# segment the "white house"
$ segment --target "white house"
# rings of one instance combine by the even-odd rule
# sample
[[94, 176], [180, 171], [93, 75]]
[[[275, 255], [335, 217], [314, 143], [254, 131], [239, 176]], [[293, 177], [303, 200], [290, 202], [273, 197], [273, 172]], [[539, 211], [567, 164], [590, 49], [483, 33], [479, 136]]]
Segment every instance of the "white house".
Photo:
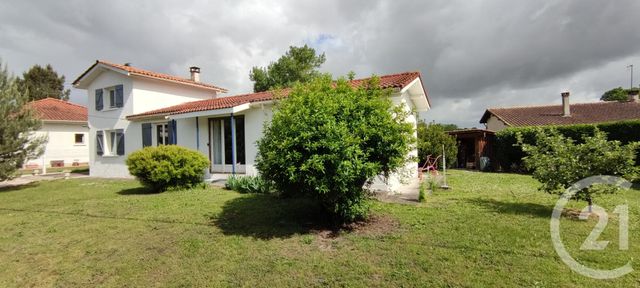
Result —
[[[149, 71], [129, 66], [98, 61], [74, 81], [74, 86], [88, 91], [90, 139], [90, 152], [91, 175], [98, 177], [130, 177], [125, 162], [126, 154], [144, 147], [167, 144], [175, 144], [199, 151], [208, 157], [211, 163], [206, 173], [207, 179], [219, 174], [232, 173], [256, 175], [255, 160], [257, 153], [256, 141], [261, 137], [263, 124], [271, 119], [275, 94], [271, 92], [265, 92], [223, 97], [219, 95], [227, 90], [199, 81], [199, 67], [190, 67], [190, 78], [183, 78]], [[381, 76], [381, 86], [395, 90], [392, 97], [394, 102], [413, 112], [407, 120], [416, 125], [417, 113], [429, 110], [430, 106], [419, 71]], [[406, 174], [410, 177], [417, 173], [417, 163], [408, 163]], [[389, 181], [390, 190], [400, 185], [400, 178]], [[362, 79], [353, 81], [354, 85], [361, 83]]]
[[35, 101], [29, 103], [29, 107], [34, 111], [36, 115], [42, 122], [41, 128], [35, 132], [35, 136], [44, 136], [48, 138], [43, 155], [36, 159], [30, 159], [25, 163], [24, 168], [60, 167], [87, 165], [89, 161], [89, 148], [88, 139], [89, 129], [87, 123], [87, 111], [86, 107], [53, 98], [48, 98]]

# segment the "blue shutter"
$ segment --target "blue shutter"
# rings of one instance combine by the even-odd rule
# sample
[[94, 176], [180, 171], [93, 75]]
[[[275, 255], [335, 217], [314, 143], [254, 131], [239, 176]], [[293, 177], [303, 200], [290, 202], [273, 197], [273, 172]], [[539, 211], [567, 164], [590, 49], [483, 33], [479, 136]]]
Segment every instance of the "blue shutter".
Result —
[[115, 106], [119, 108], [122, 107], [123, 107], [123, 85], [117, 85], [115, 88]]
[[103, 90], [101, 89], [96, 89], [95, 92], [95, 108], [98, 112], [99, 111], [103, 110]]
[[142, 126], [142, 139], [143, 147], [145, 147], [152, 146], [152, 124], [148, 123], [143, 123]]
[[171, 145], [176, 145], [177, 143], [177, 129], [176, 120], [172, 120], [170, 121], [169, 121], [167, 127], [168, 125], [169, 143]]
[[103, 131], [97, 131], [96, 134], [96, 147], [97, 155], [102, 156], [104, 152], [103, 145]]
[[124, 130], [122, 129], [118, 129], [117, 131], [116, 129], [117, 147], [117, 155], [121, 156], [125, 154], [125, 142], [124, 144], [125, 139], [124, 134]]

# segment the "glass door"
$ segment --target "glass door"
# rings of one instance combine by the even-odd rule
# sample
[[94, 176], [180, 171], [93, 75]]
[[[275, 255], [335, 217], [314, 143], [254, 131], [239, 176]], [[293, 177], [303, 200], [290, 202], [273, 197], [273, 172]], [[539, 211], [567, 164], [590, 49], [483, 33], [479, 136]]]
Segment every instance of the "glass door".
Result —
[[[221, 173], [230, 173], [234, 171], [237, 173], [245, 173], [246, 169], [245, 143], [244, 116], [233, 116], [235, 117], [216, 118], [210, 119], [210, 143], [211, 171]], [[233, 137], [235, 133], [235, 140]]]

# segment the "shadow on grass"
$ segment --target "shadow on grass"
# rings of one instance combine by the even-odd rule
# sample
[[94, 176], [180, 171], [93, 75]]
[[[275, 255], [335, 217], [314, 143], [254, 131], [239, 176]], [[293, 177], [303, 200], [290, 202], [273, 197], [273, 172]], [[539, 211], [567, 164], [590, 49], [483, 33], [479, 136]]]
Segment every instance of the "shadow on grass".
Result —
[[159, 192], [151, 190], [150, 188], [142, 186], [143, 187], [139, 187], [124, 189], [122, 190], [117, 192], [117, 194], [122, 195], [141, 195], [158, 194]]
[[286, 238], [296, 234], [306, 234], [313, 231], [330, 229], [329, 221], [323, 217], [321, 207], [309, 199], [301, 198], [279, 198], [270, 195], [250, 194], [226, 202], [220, 214], [208, 217], [212, 224], [220, 228], [225, 235], [236, 235], [263, 239]]
[[553, 206], [548, 206], [535, 203], [507, 202], [491, 199], [474, 198], [468, 200], [470, 203], [490, 209], [498, 213], [506, 213], [522, 215], [529, 215], [537, 217], [543, 217], [547, 218], [551, 216], [553, 210]]
[[19, 185], [12, 185], [8, 186], [0, 187], [0, 193], [9, 192], [11, 192], [23, 190], [25, 189], [37, 187], [40, 184], [37, 182], [30, 182], [32, 183], [28, 183]]

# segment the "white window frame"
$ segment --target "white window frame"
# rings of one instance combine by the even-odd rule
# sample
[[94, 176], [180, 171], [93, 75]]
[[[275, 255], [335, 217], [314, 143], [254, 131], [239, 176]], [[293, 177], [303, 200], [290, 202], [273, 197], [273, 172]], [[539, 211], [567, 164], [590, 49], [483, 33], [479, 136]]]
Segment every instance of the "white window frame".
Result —
[[[165, 145], [169, 145], [169, 136], [168, 123], [165, 122], [163, 123], [154, 124], [154, 130], [155, 137], [154, 141], [156, 145], [155, 146]], [[162, 135], [158, 135], [158, 128], [160, 128], [160, 133], [162, 133], [163, 137], [159, 137]]]
[[118, 140], [117, 134], [117, 130], [104, 130], [103, 133], [103, 156], [109, 156], [113, 157], [118, 156], [117, 154]]

